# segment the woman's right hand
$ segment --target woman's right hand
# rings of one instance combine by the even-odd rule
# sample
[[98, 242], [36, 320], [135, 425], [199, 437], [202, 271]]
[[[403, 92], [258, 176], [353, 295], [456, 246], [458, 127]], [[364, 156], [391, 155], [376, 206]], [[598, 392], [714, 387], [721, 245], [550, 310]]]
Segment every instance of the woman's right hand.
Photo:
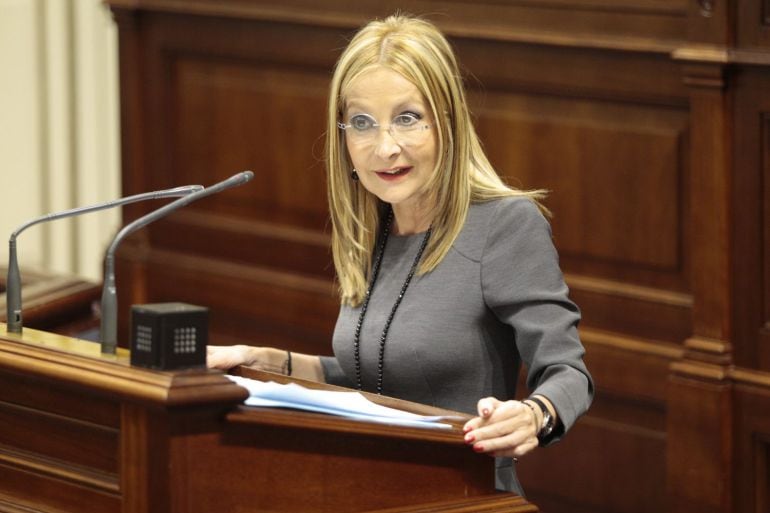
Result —
[[[207, 367], [226, 371], [240, 365], [253, 367], [257, 369], [285, 375], [290, 371], [287, 351], [282, 349], [244, 345], [235, 345], [231, 346], [207, 346]], [[296, 353], [292, 353], [291, 376], [324, 383], [324, 374], [319, 356]]]
[[252, 365], [258, 357], [255, 353], [259, 348], [244, 345], [222, 346], [213, 346], [209, 345], [207, 348], [207, 367], [216, 369], [227, 370], [240, 365]]

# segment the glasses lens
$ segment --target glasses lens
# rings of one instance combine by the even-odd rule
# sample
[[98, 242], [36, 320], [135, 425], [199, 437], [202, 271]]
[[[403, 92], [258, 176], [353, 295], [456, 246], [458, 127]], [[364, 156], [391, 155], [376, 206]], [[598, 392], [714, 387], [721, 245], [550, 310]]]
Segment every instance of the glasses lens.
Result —
[[378, 125], [374, 119], [370, 116], [366, 115], [356, 115], [351, 118], [349, 125], [349, 130], [355, 133], [374, 132]]
[[[411, 114], [402, 114], [393, 119], [387, 130], [397, 143], [403, 145], [413, 145], [422, 142], [430, 129], [430, 125]], [[360, 114], [352, 117], [346, 125], [341, 125], [345, 130], [346, 136], [352, 144], [375, 144], [381, 127], [373, 117], [365, 114]]]
[[419, 116], [413, 113], [404, 113], [397, 116], [392, 120], [391, 127], [391, 133], [403, 144], [415, 144], [422, 141], [429, 127]]

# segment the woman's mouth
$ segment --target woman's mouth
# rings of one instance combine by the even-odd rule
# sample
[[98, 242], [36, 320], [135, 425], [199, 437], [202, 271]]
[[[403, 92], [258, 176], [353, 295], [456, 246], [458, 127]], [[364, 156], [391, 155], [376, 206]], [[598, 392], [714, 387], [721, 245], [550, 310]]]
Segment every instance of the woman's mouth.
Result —
[[411, 171], [412, 167], [407, 166], [405, 167], [401, 167], [389, 169], [378, 171], [376, 171], [377, 176], [384, 180], [389, 181], [395, 180], [405, 175]]

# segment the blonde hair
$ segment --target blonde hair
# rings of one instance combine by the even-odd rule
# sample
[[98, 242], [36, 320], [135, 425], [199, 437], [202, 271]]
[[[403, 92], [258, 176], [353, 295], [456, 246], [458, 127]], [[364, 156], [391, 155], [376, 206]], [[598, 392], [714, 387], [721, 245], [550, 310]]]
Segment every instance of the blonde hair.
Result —
[[418, 274], [428, 273], [437, 266], [448, 252], [463, 227], [470, 203], [508, 196], [526, 196], [536, 202], [545, 195], [544, 191], [521, 191], [505, 185], [489, 163], [476, 134], [467, 105], [462, 80], [454, 54], [447, 40], [433, 24], [420, 18], [397, 14], [380, 21], [370, 22], [355, 35], [338, 60], [330, 86], [326, 148], [327, 188], [332, 227], [332, 250], [342, 303], [356, 307], [364, 299], [382, 211], [382, 202], [350, 177], [353, 167], [337, 125], [345, 108], [345, 92], [354, 79], [376, 66], [389, 68], [415, 84], [430, 106], [437, 130], [438, 146], [437, 164], [427, 186], [436, 199], [432, 213], [432, 234], [418, 270]]

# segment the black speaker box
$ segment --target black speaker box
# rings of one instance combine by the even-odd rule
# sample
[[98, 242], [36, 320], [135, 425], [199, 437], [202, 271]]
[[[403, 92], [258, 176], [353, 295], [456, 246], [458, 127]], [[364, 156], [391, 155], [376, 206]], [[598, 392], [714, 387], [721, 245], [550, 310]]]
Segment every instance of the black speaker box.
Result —
[[208, 340], [208, 308], [182, 303], [158, 303], [156, 304], [133, 305], [131, 309], [131, 365], [165, 370], [198, 367], [206, 367], [206, 348]]

